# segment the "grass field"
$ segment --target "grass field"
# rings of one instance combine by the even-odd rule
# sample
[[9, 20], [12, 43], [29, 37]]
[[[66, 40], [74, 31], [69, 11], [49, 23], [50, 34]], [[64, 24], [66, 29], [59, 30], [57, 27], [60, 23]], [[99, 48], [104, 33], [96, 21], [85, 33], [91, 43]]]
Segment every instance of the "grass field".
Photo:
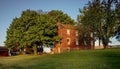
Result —
[[52, 55], [41, 55], [37, 56], [29, 55], [24, 55], [8, 57], [0, 57], [0, 69], [120, 69], [120, 49], [109, 49], [105, 50], [85, 50], [75, 51], [64, 53]]

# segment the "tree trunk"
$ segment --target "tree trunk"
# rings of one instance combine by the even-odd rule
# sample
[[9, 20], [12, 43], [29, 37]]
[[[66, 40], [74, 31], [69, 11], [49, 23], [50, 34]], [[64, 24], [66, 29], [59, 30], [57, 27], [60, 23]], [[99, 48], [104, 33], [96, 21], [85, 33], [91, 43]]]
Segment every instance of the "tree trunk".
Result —
[[106, 35], [103, 39], [104, 50], [105, 49], [107, 49], [108, 48], [109, 38], [107, 34]]
[[108, 18], [107, 16], [106, 26], [106, 30], [105, 34], [106, 32], [104, 39], [105, 39], [104, 42], [104, 49], [108, 48], [109, 38], [110, 33], [110, 29], [111, 19], [109, 18], [111, 15], [110, 11], [111, 13], [111, 5], [113, 1], [114, 0], [108, 0], [107, 4], [108, 2], [107, 7], [106, 11], [107, 13]]
[[95, 38], [94, 40], [95, 36], [93, 31], [93, 49], [95, 49]]
[[104, 45], [104, 49], [107, 49], [108, 47], [108, 45]]
[[99, 49], [101, 47], [100, 36], [98, 42], [99, 40]]
[[22, 49], [20, 49], [20, 54], [22, 55], [26, 54], [24, 50], [24, 48]]
[[91, 49], [94, 49], [95, 47], [95, 43], [94, 36], [95, 38], [94, 33], [93, 31], [91, 34], [92, 41], [91, 39], [92, 42], [91, 47]]
[[33, 47], [34, 55], [37, 55], [37, 50], [36, 46]]

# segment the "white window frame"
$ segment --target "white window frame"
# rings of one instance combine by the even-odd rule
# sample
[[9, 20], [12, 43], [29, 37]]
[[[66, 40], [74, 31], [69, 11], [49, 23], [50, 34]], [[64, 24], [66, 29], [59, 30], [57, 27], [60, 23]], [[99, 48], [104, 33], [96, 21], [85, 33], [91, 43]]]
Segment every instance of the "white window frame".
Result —
[[76, 45], [79, 45], [79, 41], [77, 37], [76, 40]]
[[78, 35], [78, 31], [77, 29], [75, 33], [76, 35], [77, 37]]
[[67, 45], [70, 45], [70, 38], [67, 38]]
[[67, 29], [67, 34], [70, 35], [70, 29]]

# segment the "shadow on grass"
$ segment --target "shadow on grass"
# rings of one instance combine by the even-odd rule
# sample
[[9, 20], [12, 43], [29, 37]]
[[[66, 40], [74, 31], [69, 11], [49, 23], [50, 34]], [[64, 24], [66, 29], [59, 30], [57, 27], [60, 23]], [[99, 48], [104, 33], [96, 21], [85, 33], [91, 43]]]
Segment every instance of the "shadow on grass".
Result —
[[0, 64], [0, 67], [4, 65], [2, 64]]
[[16, 66], [14, 65], [7, 68], [10, 69], [27, 69], [25, 68], [20, 66]]

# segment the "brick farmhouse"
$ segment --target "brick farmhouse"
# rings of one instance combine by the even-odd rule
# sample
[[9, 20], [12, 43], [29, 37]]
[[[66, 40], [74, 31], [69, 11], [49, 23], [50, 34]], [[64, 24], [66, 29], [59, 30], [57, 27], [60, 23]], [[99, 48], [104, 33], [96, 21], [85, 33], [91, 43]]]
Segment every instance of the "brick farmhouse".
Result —
[[92, 41], [90, 38], [88, 42], [90, 44], [86, 46], [83, 45], [83, 40], [80, 39], [80, 34], [81, 36], [80, 31], [77, 30], [77, 26], [70, 25], [68, 24], [63, 24], [59, 23], [57, 24], [58, 26], [58, 36], [60, 36], [62, 38], [61, 41], [60, 41], [56, 43], [55, 42], [55, 47], [52, 49], [54, 53], [60, 53], [66, 51], [74, 50], [79, 49], [83, 49], [87, 48], [88, 49], [92, 49]]

